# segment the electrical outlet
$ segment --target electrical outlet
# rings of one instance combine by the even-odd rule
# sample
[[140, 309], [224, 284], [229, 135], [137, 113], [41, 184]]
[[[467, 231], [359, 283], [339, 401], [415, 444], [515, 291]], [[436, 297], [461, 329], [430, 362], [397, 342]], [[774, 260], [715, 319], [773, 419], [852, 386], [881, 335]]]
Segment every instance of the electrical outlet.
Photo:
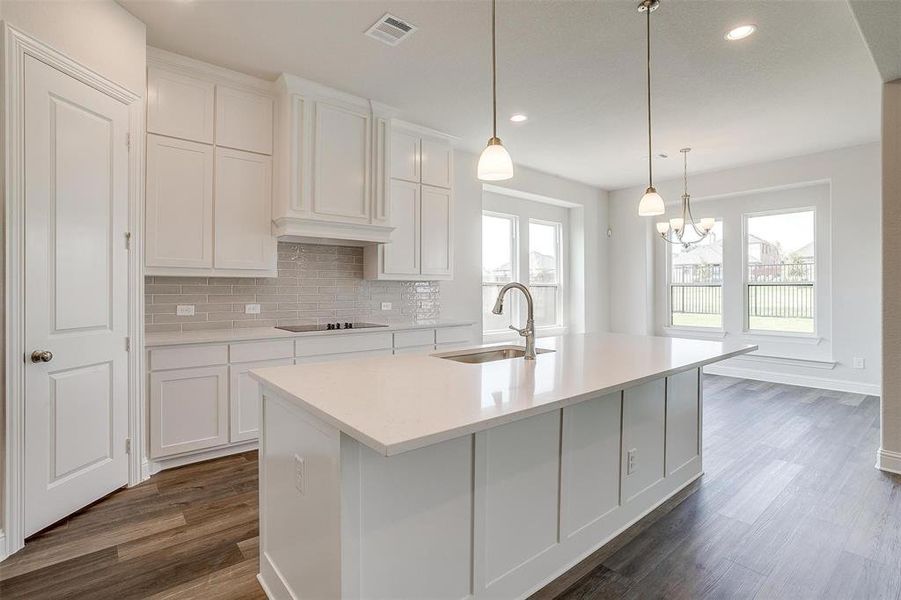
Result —
[[854, 357], [853, 360], [853, 368], [858, 369], [865, 369], [866, 367], [865, 359], [861, 357]]
[[294, 455], [294, 464], [295, 470], [294, 475], [296, 488], [301, 495], [305, 495], [305, 477], [304, 460], [297, 455]]
[[388, 311], [392, 310], [392, 303], [390, 302], [382, 302], [381, 305], [381, 310], [384, 311]]
[[193, 316], [195, 313], [195, 305], [177, 305], [176, 310], [176, 316]]
[[637, 468], [637, 449], [630, 449], [627, 454], [627, 475], [635, 472]]
[[245, 304], [245, 314], [261, 314], [261, 304]]

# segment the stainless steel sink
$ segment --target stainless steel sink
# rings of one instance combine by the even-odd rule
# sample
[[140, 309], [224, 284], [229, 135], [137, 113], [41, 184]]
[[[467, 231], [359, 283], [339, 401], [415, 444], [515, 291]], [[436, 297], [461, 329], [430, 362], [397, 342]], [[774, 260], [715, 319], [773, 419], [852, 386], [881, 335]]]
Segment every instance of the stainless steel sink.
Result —
[[[437, 357], [462, 363], [475, 364], [518, 358], [523, 358], [525, 355], [525, 348], [518, 346], [501, 346], [484, 349], [480, 349], [471, 351], [458, 351], [449, 353], [433, 355]], [[553, 352], [553, 350], [543, 349], [538, 348], [535, 353], [539, 354]]]

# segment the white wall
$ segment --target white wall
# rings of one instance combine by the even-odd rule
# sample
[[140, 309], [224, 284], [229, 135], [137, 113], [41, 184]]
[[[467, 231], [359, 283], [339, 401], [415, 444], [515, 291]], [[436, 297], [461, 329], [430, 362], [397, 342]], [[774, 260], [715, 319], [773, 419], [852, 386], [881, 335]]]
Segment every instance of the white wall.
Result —
[[[517, 167], [515, 176], [511, 181], [497, 182], [499, 187], [565, 201], [578, 205], [570, 210], [570, 230], [574, 243], [583, 245], [585, 265], [572, 265], [585, 273], [584, 290], [575, 289], [573, 293], [585, 299], [584, 304], [571, 303], [572, 331], [606, 331], [609, 327], [609, 291], [607, 272], [607, 193], [593, 187], [522, 167]], [[455, 166], [455, 280], [441, 283], [441, 313], [443, 318], [456, 318], [476, 321], [481, 333], [481, 232], [482, 186], [476, 176], [477, 155], [458, 150], [454, 152]]]
[[[836, 361], [833, 370], [782, 362], [735, 359], [722, 365], [738, 375], [879, 394], [881, 377], [880, 310], [881, 285], [880, 216], [880, 144], [875, 143], [721, 171], [690, 176], [690, 191], [701, 209], [711, 199], [820, 182], [828, 184], [831, 221], [831, 322], [824, 330], [821, 345], [816, 347], [752, 340], [760, 345], [762, 354]], [[658, 291], [663, 285], [663, 242], [656, 239], [652, 229], [655, 219], [637, 217], [637, 203], [645, 187], [641, 186], [610, 193], [610, 219], [613, 235], [610, 246], [611, 322], [613, 330], [637, 333], [663, 333], [666, 320], [666, 296]], [[682, 180], [655, 182], [658, 190], [668, 201], [668, 212], [674, 213], [681, 194]], [[852, 357], [865, 357], [868, 368], [861, 370], [852, 368]]]

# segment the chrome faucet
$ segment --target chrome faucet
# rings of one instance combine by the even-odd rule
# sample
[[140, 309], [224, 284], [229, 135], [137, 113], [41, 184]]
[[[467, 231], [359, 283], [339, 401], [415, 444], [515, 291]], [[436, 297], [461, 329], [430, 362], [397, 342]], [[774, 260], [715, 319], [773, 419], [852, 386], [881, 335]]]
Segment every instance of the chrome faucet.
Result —
[[521, 329], [511, 325], [509, 328], [515, 331], [521, 336], [526, 338], [526, 342], [524, 360], [536, 360], [533, 303], [533, 298], [528, 288], [523, 284], [516, 282], [512, 282], [505, 285], [500, 291], [494, 306], [492, 313], [500, 316], [503, 312], [503, 302], [505, 294], [511, 289], [515, 288], [521, 291], [525, 296], [527, 303], [527, 320], [525, 328]]

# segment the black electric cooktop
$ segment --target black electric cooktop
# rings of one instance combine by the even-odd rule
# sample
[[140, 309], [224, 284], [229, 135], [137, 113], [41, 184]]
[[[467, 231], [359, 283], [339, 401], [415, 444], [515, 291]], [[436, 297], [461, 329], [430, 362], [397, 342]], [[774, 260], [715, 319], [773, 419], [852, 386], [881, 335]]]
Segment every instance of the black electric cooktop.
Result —
[[278, 329], [296, 333], [305, 332], [334, 331], [349, 329], [361, 329], [370, 328], [387, 327], [387, 324], [380, 324], [361, 322], [335, 322], [335, 323], [308, 325], [279, 326], [275, 328]]

